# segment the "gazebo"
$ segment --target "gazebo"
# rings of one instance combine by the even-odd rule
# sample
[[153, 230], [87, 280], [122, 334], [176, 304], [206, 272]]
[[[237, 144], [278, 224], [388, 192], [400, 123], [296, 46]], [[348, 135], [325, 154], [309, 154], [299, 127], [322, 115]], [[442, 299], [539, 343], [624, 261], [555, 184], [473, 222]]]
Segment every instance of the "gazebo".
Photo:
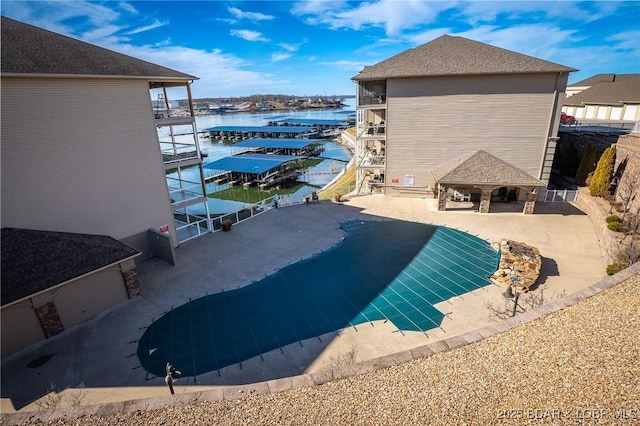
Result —
[[506, 201], [510, 199], [512, 195], [507, 193], [507, 188], [516, 188], [525, 192], [526, 196], [518, 196], [514, 189], [513, 196], [520, 200], [524, 200], [523, 214], [532, 214], [534, 210], [538, 189], [547, 185], [520, 169], [493, 155], [481, 150], [474, 152], [461, 157], [432, 171], [437, 188], [438, 210], [442, 211], [446, 210], [447, 194], [449, 189], [460, 190], [471, 190], [469, 198], [479, 195], [479, 213], [489, 213], [493, 191], [498, 190], [498, 197]]

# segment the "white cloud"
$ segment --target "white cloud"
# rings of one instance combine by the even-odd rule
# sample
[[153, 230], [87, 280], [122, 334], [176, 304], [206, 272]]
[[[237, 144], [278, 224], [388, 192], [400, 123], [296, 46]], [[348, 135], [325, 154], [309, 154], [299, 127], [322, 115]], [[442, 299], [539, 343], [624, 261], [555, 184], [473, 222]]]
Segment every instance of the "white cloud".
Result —
[[235, 7], [228, 7], [227, 10], [234, 16], [238, 19], [246, 19], [254, 21], [271, 20], [275, 19], [275, 17], [271, 15], [267, 15], [262, 13], [252, 12], [246, 12], [239, 9]]
[[359, 72], [367, 65], [372, 65], [369, 63], [365, 63], [361, 61], [337, 60], [339, 61], [327, 61], [319, 63], [321, 64], [330, 66], [334, 68], [343, 70], [353, 72], [354, 74]]
[[165, 22], [160, 22], [159, 20], [155, 19], [152, 23], [144, 26], [135, 28], [124, 33], [124, 34], [129, 35], [137, 34], [167, 25], [169, 23]]
[[[497, 28], [493, 26], [483, 26], [455, 34], [467, 38], [539, 58], [553, 61], [562, 60], [562, 51], [567, 49], [563, 46], [573, 46], [579, 39], [576, 30], [568, 29], [562, 29], [552, 24], [541, 23], [543, 24], [528, 24], [516, 25], [506, 28]], [[563, 64], [570, 66], [572, 64]]]
[[130, 13], [131, 14], [137, 14], [139, 13], [135, 7], [131, 4], [123, 1], [119, 3], [118, 2], [118, 7], [126, 12]]
[[166, 46], [159, 48], [152, 46], [136, 46], [120, 44], [116, 46], [102, 46], [120, 52], [124, 54], [195, 76], [200, 78], [193, 83], [193, 96], [197, 98], [208, 97], [228, 97], [261, 92], [270, 87], [277, 87], [282, 84], [282, 80], [277, 76], [267, 73], [249, 70], [252, 66], [236, 56], [224, 53], [218, 49], [211, 51], [175, 46]]
[[585, 3], [569, 1], [512, 1], [508, 2], [502, 1], [475, 1], [460, 3], [459, 7], [461, 12], [469, 23], [473, 24], [494, 22], [500, 17], [511, 20], [531, 19], [536, 17], [539, 22], [548, 22], [559, 18], [567, 20], [578, 21], [583, 23], [595, 21], [610, 14], [617, 6], [610, 4], [616, 2], [589, 2]]
[[[110, 24], [109, 23], [120, 15], [116, 12], [103, 6], [84, 1], [35, 2], [5, 1], [2, 4], [2, 14], [38, 27], [73, 37], [77, 37], [78, 32], [71, 28], [61, 23], [68, 19], [81, 18], [86, 22], [85, 27], [91, 27]], [[55, 16], [55, 20], [51, 19]]]
[[266, 38], [259, 32], [251, 30], [231, 30], [230, 33], [232, 35], [244, 39], [248, 41], [259, 41], [266, 42], [271, 41], [267, 38]]
[[342, 2], [324, 2], [320, 1], [308, 2], [304, 1], [296, 4], [292, 11], [293, 15], [304, 16], [308, 24], [317, 25], [326, 25], [333, 29], [344, 28], [358, 30], [370, 27], [376, 27], [383, 28], [387, 34], [394, 35], [406, 30], [426, 25], [435, 21], [440, 12], [452, 8], [454, 4], [446, 2], [427, 2], [419, 0], [378, 0], [380, 1], [358, 3], [356, 7], [352, 7], [350, 3]]
[[271, 57], [271, 62], [277, 62], [285, 60], [291, 57], [292, 55], [288, 53], [273, 53]]
[[307, 43], [308, 41], [309, 40], [305, 39], [301, 42], [296, 44], [288, 43], [279, 43], [278, 45], [287, 51], [292, 52], [298, 51], [300, 47], [301, 46]]
[[630, 59], [635, 57], [634, 61], [636, 61], [636, 65], [639, 63], [638, 58], [640, 55], [640, 30], [628, 30], [630, 31], [625, 31], [608, 36], [605, 40], [615, 43], [609, 47], [613, 49], [618, 49], [628, 51], [632, 55]]

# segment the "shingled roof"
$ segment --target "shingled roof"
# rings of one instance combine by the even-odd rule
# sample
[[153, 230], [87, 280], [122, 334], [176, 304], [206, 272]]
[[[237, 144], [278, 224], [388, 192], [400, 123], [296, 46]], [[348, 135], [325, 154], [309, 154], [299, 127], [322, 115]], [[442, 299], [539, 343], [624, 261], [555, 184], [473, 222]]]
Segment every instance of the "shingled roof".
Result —
[[477, 151], [463, 156], [432, 171], [432, 174], [436, 182], [445, 185], [484, 185], [507, 186], [528, 186], [543, 187], [547, 185], [520, 169], [482, 150]]
[[608, 82], [624, 81], [624, 80], [637, 78], [638, 74], [623, 74], [605, 73], [603, 74], [597, 74], [586, 79], [577, 82], [567, 86], [568, 88], [573, 87], [593, 86], [599, 83]]
[[58, 285], [96, 270], [125, 260], [137, 256], [140, 252], [108, 236], [9, 228], [2, 228], [1, 233], [1, 273], [2, 277], [1, 294], [1, 305], [5, 305], [46, 289]]
[[353, 80], [365, 80], [410, 77], [489, 74], [551, 73], [576, 71], [576, 69], [554, 63], [468, 39], [461, 37], [444, 35], [427, 43], [412, 49], [407, 50], [374, 65], [365, 67]]
[[1, 36], [2, 76], [15, 75], [23, 76], [34, 75], [110, 77], [133, 77], [164, 81], [188, 81], [198, 79], [193, 76], [106, 49], [30, 25], [4, 17], [1, 17]]
[[590, 87], [576, 94], [566, 98], [563, 103], [564, 105], [579, 106], [587, 104], [610, 105], [620, 106], [624, 104], [640, 104], [640, 74], [628, 74], [608, 81], [596, 82]]

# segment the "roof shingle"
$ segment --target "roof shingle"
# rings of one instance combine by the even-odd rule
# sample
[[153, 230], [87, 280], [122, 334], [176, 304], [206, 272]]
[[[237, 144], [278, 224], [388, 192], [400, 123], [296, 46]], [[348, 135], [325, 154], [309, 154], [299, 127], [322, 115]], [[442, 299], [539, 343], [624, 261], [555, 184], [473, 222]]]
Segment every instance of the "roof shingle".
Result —
[[432, 171], [432, 175], [437, 183], [451, 185], [479, 185], [514, 186], [514, 185], [544, 187], [544, 183], [518, 168], [482, 150], [465, 155]]
[[198, 78], [193, 76], [106, 49], [30, 25], [4, 17], [1, 17], [1, 34], [2, 74], [33, 75], [77, 75], [111, 77], [136, 77], [153, 79], [190, 81]]
[[444, 35], [427, 43], [412, 49], [407, 50], [374, 65], [365, 67], [353, 80], [365, 80], [410, 77], [458, 75], [494, 74], [545, 73], [572, 72], [576, 69], [464, 38], [455, 36]]
[[640, 74], [628, 74], [623, 78], [616, 78], [615, 80], [596, 82], [590, 87], [576, 94], [566, 98], [563, 103], [564, 105], [579, 106], [586, 104], [613, 105], [621, 105], [625, 103], [640, 104]]
[[621, 81], [629, 79], [634, 79], [639, 74], [617, 74], [609, 73], [607, 74], [597, 74], [586, 79], [579, 81], [568, 86], [568, 88], [573, 87], [592, 86], [604, 82], [610, 82]]
[[1, 305], [5, 305], [30, 295], [139, 254], [139, 251], [109, 236], [46, 231], [11, 228], [1, 228], [1, 273], [2, 277], [1, 294]]

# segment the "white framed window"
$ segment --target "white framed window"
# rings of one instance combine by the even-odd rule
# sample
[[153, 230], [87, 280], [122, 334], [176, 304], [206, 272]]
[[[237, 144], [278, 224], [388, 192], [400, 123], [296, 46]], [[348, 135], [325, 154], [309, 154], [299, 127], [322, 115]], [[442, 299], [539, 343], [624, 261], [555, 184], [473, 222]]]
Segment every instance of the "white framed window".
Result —
[[613, 120], [620, 120], [622, 116], [622, 107], [611, 107], [610, 119]]
[[635, 120], [637, 115], [638, 107], [637, 105], [626, 105], [624, 108], [624, 114], [623, 119], [626, 120]]

